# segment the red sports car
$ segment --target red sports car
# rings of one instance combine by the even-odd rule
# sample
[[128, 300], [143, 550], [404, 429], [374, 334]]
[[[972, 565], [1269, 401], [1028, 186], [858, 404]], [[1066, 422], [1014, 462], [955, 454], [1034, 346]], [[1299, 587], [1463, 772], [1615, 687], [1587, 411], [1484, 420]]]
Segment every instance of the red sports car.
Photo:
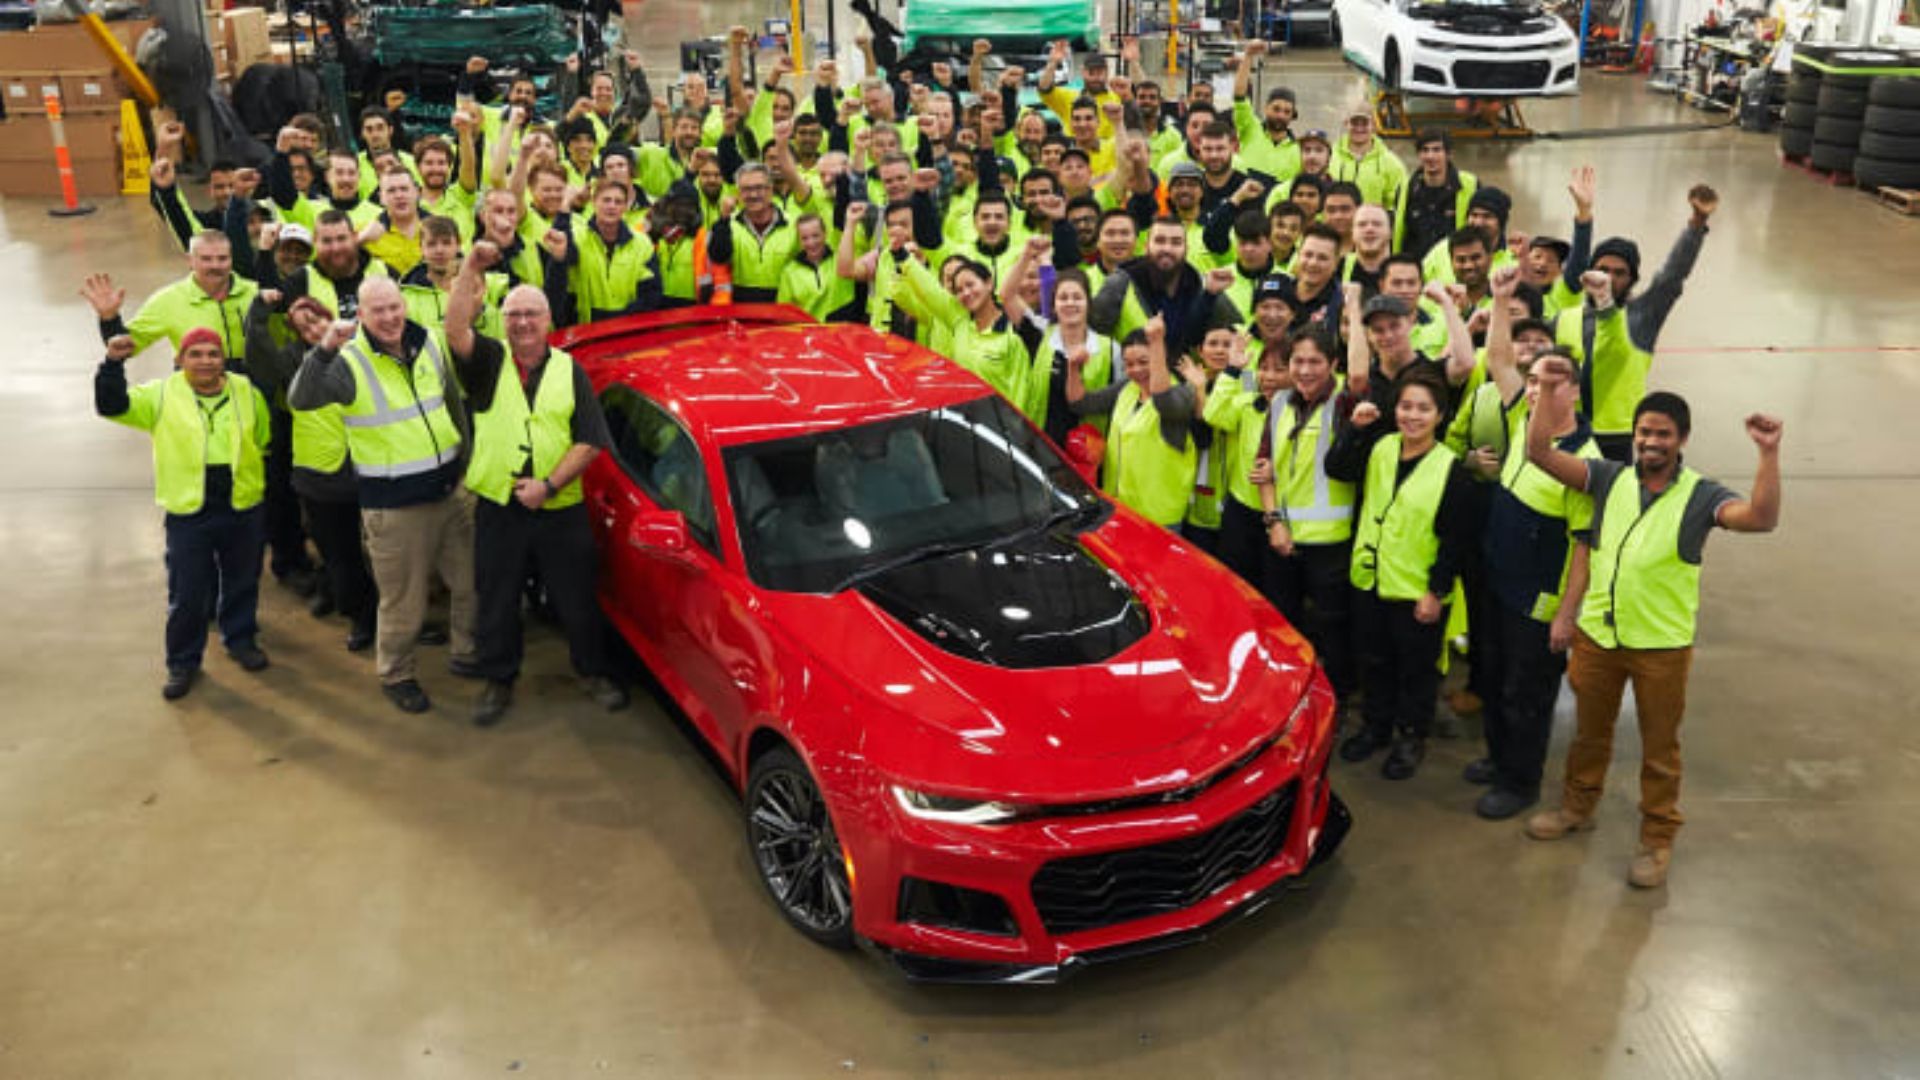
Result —
[[1339, 845], [1349, 817], [1327, 782], [1335, 703], [1308, 645], [1257, 593], [1174, 535], [1105, 500], [1020, 413], [971, 374], [924, 348], [859, 327], [815, 324], [790, 307], [743, 306], [654, 313], [573, 329], [558, 339], [593, 374], [614, 440], [587, 475], [586, 495], [599, 532], [604, 609], [739, 784], [751, 857], [781, 913], [821, 943], [873, 945], [915, 978], [1046, 982], [1085, 964], [1196, 938], [1229, 917], [1248, 913]]

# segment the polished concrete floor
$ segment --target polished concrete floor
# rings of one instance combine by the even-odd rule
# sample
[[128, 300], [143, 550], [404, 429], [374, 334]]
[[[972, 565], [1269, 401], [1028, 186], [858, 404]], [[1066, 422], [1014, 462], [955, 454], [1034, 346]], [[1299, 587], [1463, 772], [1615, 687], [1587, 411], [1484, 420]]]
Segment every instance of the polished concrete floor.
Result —
[[[1920, 671], [1913, 661], [1920, 590], [1903, 537], [1920, 525], [1912, 414], [1920, 389], [1920, 224], [1779, 166], [1767, 138], [1723, 130], [1468, 148], [1462, 162], [1514, 191], [1521, 226], [1562, 231], [1567, 170], [1592, 161], [1601, 173], [1600, 232], [1639, 236], [1651, 270], [1684, 219], [1686, 186], [1710, 181], [1724, 197], [1707, 249], [1667, 332], [1653, 381], [1693, 398], [1696, 466], [1744, 488], [1754, 460], [1739, 423], [1754, 408], [1785, 415], [1785, 524], [1776, 536], [1712, 540], [1687, 736], [1686, 827], [1668, 888], [1636, 894], [1622, 880], [1633, 847], [1635, 737], [1626, 723], [1599, 832], [1551, 846], [1474, 818], [1458, 772], [1474, 743], [1441, 742], [1418, 779], [1392, 786], [1365, 768], [1340, 773], [1358, 825], [1336, 862], [1284, 902], [1207, 944], [1035, 991], [912, 987], [865, 957], [815, 949], [784, 926], [753, 880], [731, 797], [690, 741], [653, 702], [610, 716], [576, 696], [554, 640], [535, 643], [519, 707], [502, 728], [480, 734], [461, 721], [471, 687], [426, 664], [439, 712], [405, 717], [381, 702], [369, 666], [284, 592], [268, 587], [263, 616], [275, 668], [255, 678], [216, 657], [199, 689], [178, 706], [160, 702], [161, 538], [144, 439], [91, 416], [89, 379], [99, 351], [77, 286], [84, 272], [111, 268], [137, 297], [185, 271], [141, 200], [111, 201], [92, 219], [51, 221], [38, 201], [0, 203], [0, 318], [10, 346], [0, 389], [0, 613], [0, 1077], [920, 1076], [1872, 1077], [1920, 1075], [1920, 796]], [[1531, 110], [1542, 129], [1568, 131], [1699, 119], [1625, 80], [1592, 79], [1580, 101]], [[1362, 90], [1327, 54], [1301, 53], [1289, 74], [1317, 123]], [[167, 361], [149, 354], [134, 374], [158, 377]]]

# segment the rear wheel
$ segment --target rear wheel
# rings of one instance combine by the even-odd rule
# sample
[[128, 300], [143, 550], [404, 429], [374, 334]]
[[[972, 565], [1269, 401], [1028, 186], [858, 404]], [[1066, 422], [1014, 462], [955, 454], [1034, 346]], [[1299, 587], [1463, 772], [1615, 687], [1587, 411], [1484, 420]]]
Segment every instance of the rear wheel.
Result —
[[1401, 88], [1400, 67], [1400, 58], [1397, 44], [1389, 43], [1383, 63], [1383, 84], [1386, 89], [1396, 91]]
[[785, 746], [765, 752], [752, 766], [746, 793], [745, 808], [748, 841], [761, 879], [784, 916], [795, 928], [818, 943], [842, 949], [853, 944], [852, 899], [843, 852], [823, 797], [802, 760]]

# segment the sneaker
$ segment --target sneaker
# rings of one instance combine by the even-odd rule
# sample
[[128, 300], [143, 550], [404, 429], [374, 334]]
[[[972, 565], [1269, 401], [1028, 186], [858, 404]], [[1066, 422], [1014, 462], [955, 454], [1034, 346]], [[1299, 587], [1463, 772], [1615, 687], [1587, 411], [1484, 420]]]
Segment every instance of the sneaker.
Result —
[[1522, 793], [1496, 787], [1484, 793], [1475, 805], [1475, 812], [1479, 817], [1489, 820], [1505, 820], [1515, 816], [1538, 802], [1538, 795]]
[[1484, 701], [1470, 690], [1463, 687], [1448, 694], [1445, 699], [1447, 706], [1457, 717], [1464, 718], [1478, 715], [1484, 708]]
[[423, 626], [416, 638], [417, 644], [424, 646], [439, 646], [447, 644], [451, 638], [446, 624], [431, 623]]
[[1497, 777], [1497, 768], [1490, 758], [1480, 758], [1468, 764], [1463, 771], [1462, 777], [1467, 783], [1483, 786], [1492, 784]]
[[481, 679], [486, 677], [477, 659], [470, 657], [451, 657], [448, 662], [448, 670], [457, 677], [468, 679]]
[[1388, 745], [1389, 739], [1383, 736], [1376, 736], [1372, 731], [1364, 729], [1346, 738], [1340, 746], [1340, 757], [1345, 762], [1360, 762], [1366, 760], [1379, 750]]
[[255, 673], [266, 670], [270, 665], [270, 660], [266, 653], [253, 643], [229, 649], [229, 656], [246, 671]]
[[163, 699], [170, 701], [177, 700], [185, 696], [190, 690], [198, 675], [198, 668], [189, 668], [185, 669], [170, 669], [162, 690]]
[[628, 692], [610, 678], [603, 676], [596, 676], [582, 679], [582, 690], [606, 711], [618, 711], [626, 707], [629, 702]]
[[1425, 740], [1412, 736], [1405, 736], [1395, 739], [1382, 767], [1382, 776], [1389, 780], [1397, 781], [1411, 778], [1416, 772], [1425, 755]]
[[333, 614], [336, 610], [336, 605], [330, 589], [319, 588], [314, 591], [308, 605], [309, 613], [316, 618], [324, 618]]
[[1630, 885], [1639, 889], [1655, 889], [1665, 884], [1671, 860], [1671, 848], [1661, 847], [1650, 847], [1642, 845], [1638, 850], [1629, 870], [1628, 880]]
[[350, 630], [346, 638], [345, 645], [347, 651], [355, 653], [363, 652], [373, 646], [375, 642], [375, 626], [355, 624]]
[[383, 693], [402, 711], [415, 714], [427, 712], [431, 707], [431, 700], [418, 682], [411, 679], [382, 685]]
[[1547, 841], [1558, 840], [1572, 833], [1593, 829], [1595, 823], [1592, 818], [1575, 816], [1563, 809], [1554, 809], [1535, 814], [1526, 822], [1525, 831], [1533, 839]]
[[503, 718], [511, 703], [513, 694], [513, 683], [489, 680], [470, 716], [474, 726], [484, 728], [493, 726]]

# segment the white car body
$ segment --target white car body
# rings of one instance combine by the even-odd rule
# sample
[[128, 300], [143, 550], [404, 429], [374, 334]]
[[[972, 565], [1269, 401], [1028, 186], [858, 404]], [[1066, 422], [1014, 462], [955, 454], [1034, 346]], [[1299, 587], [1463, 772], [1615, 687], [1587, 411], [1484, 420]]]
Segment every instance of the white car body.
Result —
[[1499, 97], [1559, 96], [1577, 93], [1579, 64], [1577, 36], [1562, 21], [1532, 5], [1484, 0], [1473, 2], [1432, 3], [1419, 0], [1335, 0], [1334, 13], [1344, 55], [1386, 88], [1408, 93], [1444, 96]]

